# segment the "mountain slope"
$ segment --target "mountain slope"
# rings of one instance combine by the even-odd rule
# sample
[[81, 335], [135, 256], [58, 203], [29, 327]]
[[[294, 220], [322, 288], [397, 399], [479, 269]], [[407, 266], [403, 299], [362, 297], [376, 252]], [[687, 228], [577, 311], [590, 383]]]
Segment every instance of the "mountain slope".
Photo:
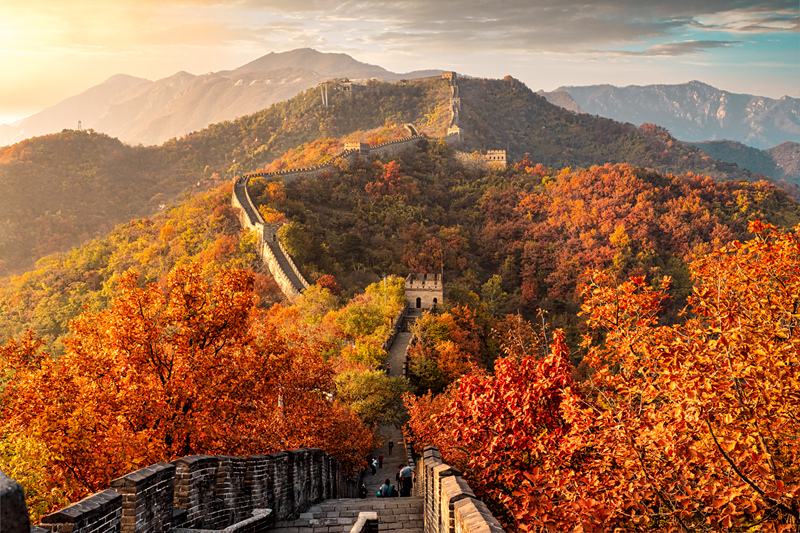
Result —
[[735, 141], [721, 140], [696, 143], [693, 144], [714, 158], [737, 164], [741, 168], [779, 180], [783, 180], [800, 185], [800, 144], [787, 141], [775, 147], [765, 150], [760, 150]]
[[317, 74], [323, 78], [336, 78], [347, 77], [353, 79], [369, 79], [374, 78], [386, 81], [395, 81], [440, 75], [442, 70], [423, 70], [400, 74], [391, 72], [379, 66], [359, 62], [347, 54], [339, 53], [323, 53], [310, 48], [304, 48], [281, 53], [271, 53], [261, 57], [232, 71], [223, 71], [218, 74], [232, 77], [247, 73], [287, 68], [293, 68], [300, 66]]
[[[234, 174], [261, 168], [288, 150], [324, 137], [341, 137], [357, 130], [367, 130], [382, 126], [389, 120], [401, 123], [419, 121], [429, 112], [446, 101], [447, 85], [432, 80], [400, 85], [374, 83], [354, 93], [331, 91], [331, 107], [320, 107], [319, 90], [310, 90], [260, 112], [232, 121], [212, 125], [200, 132], [153, 147], [132, 147], [97, 132], [69, 130], [61, 133], [30, 139], [0, 150], [0, 277], [27, 270], [42, 256], [68, 249], [86, 240], [105, 234], [117, 224], [158, 212], [162, 205], [175, 201], [182, 193], [201, 190], [231, 179]], [[167, 93], [175, 87], [161, 87]]]
[[800, 144], [792, 142], [785, 142], [764, 151], [776, 162], [774, 163], [783, 171], [785, 176], [793, 178], [796, 182], [800, 182]]
[[462, 106], [460, 125], [465, 129], [465, 146], [468, 151], [484, 149], [507, 149], [511, 159], [520, 159], [528, 152], [532, 161], [556, 168], [571, 166], [586, 167], [608, 163], [625, 163], [671, 173], [693, 172], [706, 174], [719, 180], [740, 179], [753, 179], [750, 173], [723, 161], [714, 160], [700, 150], [677, 140], [662, 128], [649, 124], [637, 128], [631, 124], [585, 114], [576, 114], [549, 103], [544, 97], [534, 93], [522, 83], [510, 77], [500, 80], [486, 80], [476, 79], [458, 80]]
[[[23, 271], [45, 254], [66, 250], [87, 239], [97, 237], [133, 217], [150, 216], [185, 192], [198, 191], [231, 179], [234, 175], [265, 167], [290, 149], [305, 150], [309, 143], [328, 138], [342, 139], [355, 132], [412, 122], [427, 135], [441, 135], [449, 119], [449, 85], [439, 78], [392, 84], [373, 81], [351, 90], [331, 85], [329, 107], [322, 106], [319, 91], [313, 88], [261, 112], [213, 125], [198, 132], [154, 147], [132, 147], [98, 133], [72, 131], [31, 139], [0, 151], [0, 276]], [[626, 163], [672, 173], [698, 172], [719, 179], [754, 179], [748, 171], [713, 159], [697, 149], [679, 142], [657, 127], [640, 127], [586, 115], [576, 115], [549, 103], [516, 80], [459, 80], [462, 108], [460, 123], [466, 132], [464, 150], [508, 149], [511, 160], [530, 154], [529, 160], [552, 168], [583, 167], [608, 163]], [[179, 75], [173, 86], [160, 86], [166, 94], [193, 77]]]
[[800, 142], [800, 99], [785, 96], [779, 99], [727, 92], [697, 81], [682, 84], [616, 87], [611, 85], [572, 86], [556, 89], [567, 91], [585, 112], [639, 125], [646, 122], [657, 124], [666, 128], [677, 138], [686, 141], [699, 141], [721, 139], [729, 139], [762, 149], [787, 141]]
[[154, 82], [123, 75], [114, 76], [105, 82], [23, 121], [20, 126], [0, 125], [0, 145], [6, 145], [35, 136], [58, 132], [66, 128], [76, 128], [79, 119], [84, 129], [92, 129], [118, 138], [126, 143], [152, 145], [199, 130], [211, 124], [250, 114], [292, 97], [328, 78], [377, 79], [391, 81], [439, 75], [441, 71], [420, 71], [402, 74], [392, 73], [380, 67], [362, 63], [345, 54], [322, 53], [311, 49], [301, 49], [288, 52], [268, 54], [236, 69], [198, 76], [182, 72]]
[[0, 146], [13, 144], [24, 139], [56, 132], [66, 129], [76, 129], [80, 120], [84, 128], [90, 128], [113, 106], [129, 100], [152, 85], [152, 81], [122, 74], [113, 76], [104, 82], [27, 118], [14, 125], [0, 125]]

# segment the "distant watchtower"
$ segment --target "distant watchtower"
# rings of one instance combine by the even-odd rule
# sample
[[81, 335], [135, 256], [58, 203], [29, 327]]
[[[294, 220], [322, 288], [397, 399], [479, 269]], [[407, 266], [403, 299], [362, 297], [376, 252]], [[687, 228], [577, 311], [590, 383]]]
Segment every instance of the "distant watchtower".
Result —
[[443, 301], [443, 286], [441, 274], [432, 274], [428, 273], [416, 274], [411, 273], [407, 277], [405, 283], [405, 295], [408, 306], [414, 309], [421, 309], [430, 310], [435, 308], [437, 304]]
[[505, 150], [488, 150], [486, 156], [486, 160], [491, 163], [504, 167], [508, 166], [507, 165], [507, 159]]
[[370, 146], [366, 143], [356, 142], [348, 142], [344, 146], [345, 150], [352, 150], [362, 155], [369, 155], [370, 150]]

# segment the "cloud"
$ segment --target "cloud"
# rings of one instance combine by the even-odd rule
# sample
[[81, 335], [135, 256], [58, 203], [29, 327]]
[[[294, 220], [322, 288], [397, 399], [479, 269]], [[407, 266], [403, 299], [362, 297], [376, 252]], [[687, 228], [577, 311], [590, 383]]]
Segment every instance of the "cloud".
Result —
[[730, 45], [739, 43], [741, 41], [723, 41], [707, 40], [703, 41], [689, 40], [688, 41], [669, 43], [665, 43], [654, 45], [643, 51], [635, 51], [615, 50], [598, 53], [609, 53], [615, 55], [642, 56], [676, 56], [691, 55], [711, 49], [730, 46]]
[[[559, 53], [589, 52], [600, 49], [617, 49], [630, 45], [646, 46], [648, 41], [674, 39], [676, 34], [690, 30], [696, 42], [682, 48], [697, 53], [715, 46], [700, 47], [696, 43], [720, 40], [715, 33], [722, 32], [778, 33], [792, 31], [798, 26], [799, 9], [795, 0], [672, 0], [665, 2], [634, 0], [500, 0], [494, 3], [483, 0], [345, 0], [334, 5], [320, 0], [300, 0], [296, 3], [279, 0], [243, 0], [241, 5], [286, 14], [302, 12], [302, 19], [309, 28], [325, 22], [335, 28], [356, 25], [360, 32], [351, 32], [346, 39], [352, 44], [369, 42], [391, 49], [405, 50], [412, 46], [423, 46], [432, 50], [453, 51], [479, 45], [478, 49], [490, 53], [496, 51]], [[665, 46], [639, 55], [682, 55], [680, 46]]]

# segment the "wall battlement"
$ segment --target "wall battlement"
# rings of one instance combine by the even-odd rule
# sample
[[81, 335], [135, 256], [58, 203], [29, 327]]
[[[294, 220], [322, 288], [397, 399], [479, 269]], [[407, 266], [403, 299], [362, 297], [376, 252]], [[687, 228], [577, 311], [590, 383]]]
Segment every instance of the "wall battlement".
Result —
[[293, 520], [312, 505], [326, 499], [357, 497], [359, 479], [346, 477], [336, 459], [316, 447], [245, 457], [197, 455], [155, 464], [113, 480], [110, 488], [43, 517], [40, 525], [30, 529], [32, 533], [185, 533], [202, 529], [244, 533], [259, 533], [268, 531], [276, 520]]
[[473, 491], [461, 475], [459, 470], [442, 462], [438, 448], [428, 445], [423, 451], [417, 474], [417, 484], [421, 489], [423, 500], [423, 533], [504, 533], [504, 529], [481, 500], [477, 499]]

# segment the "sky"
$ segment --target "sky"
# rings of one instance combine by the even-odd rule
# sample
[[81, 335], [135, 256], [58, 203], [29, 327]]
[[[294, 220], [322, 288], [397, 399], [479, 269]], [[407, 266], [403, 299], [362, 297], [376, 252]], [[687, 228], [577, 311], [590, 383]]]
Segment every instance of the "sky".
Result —
[[0, 125], [44, 109], [121, 73], [156, 80], [183, 70], [194, 74], [233, 69], [268, 53], [310, 47], [322, 52], [339, 52], [395, 72], [432, 68], [497, 79], [509, 74], [527, 84], [533, 90], [606, 83], [619, 86], [682, 83], [696, 79], [727, 91], [779, 98], [784, 95], [800, 98], [800, 0], [409, 0], [177, 0], [0, 0]]

